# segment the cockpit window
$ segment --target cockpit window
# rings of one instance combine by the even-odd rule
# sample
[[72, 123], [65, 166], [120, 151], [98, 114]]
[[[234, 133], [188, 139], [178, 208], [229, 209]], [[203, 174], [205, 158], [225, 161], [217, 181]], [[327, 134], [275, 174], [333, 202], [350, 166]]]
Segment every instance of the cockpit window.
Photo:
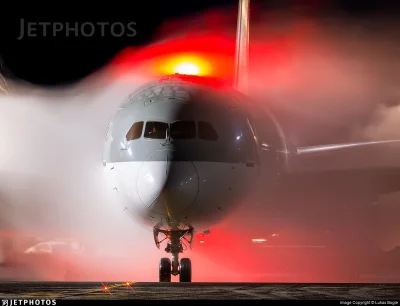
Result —
[[141, 137], [144, 123], [143, 121], [139, 122], [134, 123], [128, 132], [126, 136], [126, 140], [128, 141], [132, 141], [133, 140], [138, 139]]
[[218, 139], [218, 135], [216, 131], [210, 123], [200, 121], [199, 123], [198, 121], [198, 130], [199, 138], [202, 139], [206, 140], [215, 141]]
[[191, 121], [179, 121], [170, 124], [170, 137], [173, 139], [192, 139], [196, 137], [196, 129], [195, 122]]
[[164, 139], [167, 137], [167, 133], [168, 125], [167, 123], [152, 121], [148, 121], [145, 128], [144, 135], [145, 138], [156, 139]]

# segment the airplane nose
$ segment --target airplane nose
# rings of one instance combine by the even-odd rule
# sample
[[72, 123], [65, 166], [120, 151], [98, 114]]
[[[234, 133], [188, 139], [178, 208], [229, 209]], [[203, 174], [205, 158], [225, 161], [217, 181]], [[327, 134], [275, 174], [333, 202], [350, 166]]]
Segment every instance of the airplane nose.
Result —
[[142, 203], [148, 208], [155, 213], [168, 216], [180, 213], [187, 209], [196, 199], [198, 192], [198, 176], [197, 171], [192, 162], [188, 161], [173, 161], [174, 151], [170, 150], [155, 151], [147, 160], [143, 162], [139, 170], [136, 184], [138, 195]]

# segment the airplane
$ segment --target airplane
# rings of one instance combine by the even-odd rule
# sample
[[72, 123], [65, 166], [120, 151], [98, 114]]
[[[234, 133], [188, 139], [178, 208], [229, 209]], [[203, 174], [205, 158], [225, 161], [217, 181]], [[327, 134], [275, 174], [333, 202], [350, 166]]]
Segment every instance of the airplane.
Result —
[[[324, 180], [331, 187], [333, 180], [349, 187], [358, 179], [367, 184], [377, 183], [377, 179], [391, 182], [390, 190], [400, 190], [399, 165], [396, 158], [377, 159], [382, 146], [393, 149], [400, 141], [371, 142], [297, 148], [291, 144], [284, 134], [280, 124], [273, 114], [262, 109], [247, 96], [247, 74], [249, 34], [249, 0], [239, 0], [239, 7], [236, 54], [236, 78], [233, 88], [224, 86], [213, 80], [197, 76], [195, 65], [181, 65], [176, 74], [167, 75], [132, 92], [117, 110], [109, 123], [106, 133], [103, 156], [104, 170], [111, 181], [113, 190], [126, 196], [129, 202], [124, 208], [125, 212], [152, 231], [155, 244], [159, 249], [162, 242], [167, 241], [166, 253], [171, 254], [172, 260], [168, 257], [161, 258], [159, 265], [159, 282], [171, 282], [171, 276], [179, 276], [179, 282], [192, 282], [192, 264], [189, 258], [178, 258], [187, 247], [191, 247], [196, 233], [207, 234], [217, 224], [223, 221], [243, 201], [260, 192], [290, 194], [283, 186], [296, 186], [298, 191], [305, 187], [315, 188], [312, 182]], [[347, 162], [341, 166], [334, 162], [337, 153], [341, 158], [348, 157]], [[362, 152], [366, 148], [377, 153], [366, 159]], [[350, 176], [348, 170], [360, 170], [362, 174]], [[373, 172], [373, 176], [363, 174], [366, 167]], [[387, 190], [373, 190], [377, 195]], [[266, 204], [265, 210], [274, 209]]]

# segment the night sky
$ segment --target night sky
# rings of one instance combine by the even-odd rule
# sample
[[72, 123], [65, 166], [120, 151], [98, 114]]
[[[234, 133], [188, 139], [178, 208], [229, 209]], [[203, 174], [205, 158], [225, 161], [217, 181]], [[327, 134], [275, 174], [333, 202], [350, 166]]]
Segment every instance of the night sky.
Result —
[[[150, 43], [160, 25], [167, 20], [176, 18], [215, 7], [226, 6], [236, 6], [238, 1], [228, 0], [201, 0], [194, 1], [177, 0], [141, 1], [134, 5], [122, 7], [116, 16], [104, 15], [108, 17], [63, 17], [48, 13], [48, 17], [39, 17], [32, 14], [29, 18], [21, 15], [12, 17], [3, 15], [1, 20], [0, 37], [1, 72], [7, 77], [26, 80], [33, 83], [47, 85], [68, 84], [83, 78], [105, 64], [121, 50], [127, 46], [141, 46]], [[83, 37], [37, 37], [19, 40], [21, 17], [27, 22], [98, 22], [102, 21], [115, 22], [136, 22], [137, 35], [132, 38], [118, 38], [94, 36], [89, 38]], [[263, 5], [273, 7], [278, 6], [282, 7], [296, 5], [308, 6], [326, 12], [333, 8], [339, 9], [355, 18], [361, 14], [368, 14], [379, 9], [387, 9], [391, 12], [398, 1], [378, 1], [374, 0], [366, 1], [345, 0], [339, 1], [306, 0], [286, 1], [267, 1], [253, 0], [252, 3], [257, 2]]]

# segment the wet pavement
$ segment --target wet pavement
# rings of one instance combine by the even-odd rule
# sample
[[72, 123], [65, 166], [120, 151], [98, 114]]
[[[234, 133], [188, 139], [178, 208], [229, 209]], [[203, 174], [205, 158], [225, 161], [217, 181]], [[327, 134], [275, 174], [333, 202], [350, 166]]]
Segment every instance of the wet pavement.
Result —
[[119, 299], [165, 300], [178, 299], [216, 299], [220, 300], [245, 299], [268, 299], [273, 300], [282, 299], [347, 300], [400, 300], [400, 284], [292, 284], [286, 283], [282, 284], [262, 283], [116, 283], [104, 283], [92, 282], [88, 283], [62, 282], [0, 282], [0, 298], [5, 299], [11, 299], [15, 298], [24, 299], [46, 298], [51, 299]]

